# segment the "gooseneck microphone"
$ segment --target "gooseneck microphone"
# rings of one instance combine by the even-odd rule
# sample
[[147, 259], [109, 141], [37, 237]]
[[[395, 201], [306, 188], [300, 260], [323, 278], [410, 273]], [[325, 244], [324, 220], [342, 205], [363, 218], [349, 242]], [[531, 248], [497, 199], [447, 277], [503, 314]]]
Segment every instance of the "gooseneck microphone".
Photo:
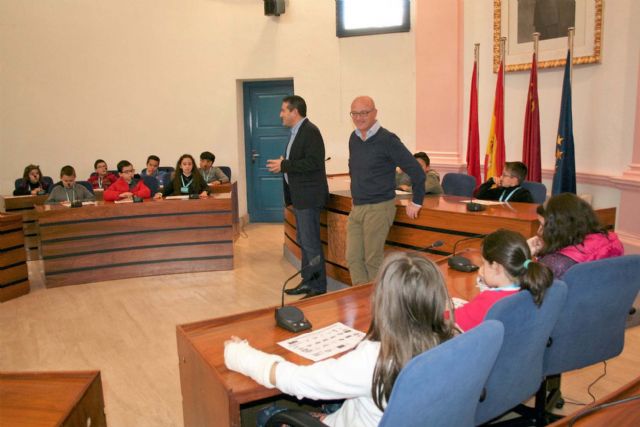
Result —
[[281, 293], [281, 306], [275, 310], [275, 317], [277, 326], [292, 332], [297, 332], [309, 329], [312, 327], [311, 323], [304, 317], [304, 313], [299, 308], [291, 306], [284, 306], [284, 292], [288, 283], [294, 278], [308, 268], [317, 266], [320, 262], [321, 257], [318, 255], [312, 259], [312, 260], [284, 282]]
[[441, 240], [437, 240], [429, 245], [416, 251], [417, 252], [429, 252], [430, 250], [431, 249], [443, 246], [444, 244], [445, 243]]
[[462, 242], [465, 241], [482, 238], [486, 237], [486, 234], [479, 234], [467, 237], [457, 240], [454, 244], [452, 254], [448, 260], [449, 267], [455, 270], [463, 272], [472, 272], [478, 270], [479, 267], [474, 264], [467, 258], [463, 256], [456, 255], [457, 245]]

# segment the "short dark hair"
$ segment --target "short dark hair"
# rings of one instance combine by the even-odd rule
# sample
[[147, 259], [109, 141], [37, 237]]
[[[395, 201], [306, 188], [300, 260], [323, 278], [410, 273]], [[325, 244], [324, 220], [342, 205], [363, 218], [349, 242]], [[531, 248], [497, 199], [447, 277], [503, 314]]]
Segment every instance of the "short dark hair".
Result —
[[298, 112], [302, 117], [306, 117], [307, 112], [307, 108], [305, 100], [301, 97], [296, 95], [290, 95], [292, 96], [287, 96], [283, 98], [283, 102], [288, 104], [289, 111], [293, 111], [295, 108]]
[[94, 162], [94, 169], [97, 169], [97, 166], [101, 163], [105, 163], [106, 165], [106, 161], [103, 160], [103, 159], [99, 159]]
[[524, 163], [519, 161], [513, 162], [505, 162], [505, 169], [511, 172], [518, 179], [518, 183], [521, 184], [525, 179], [527, 175], [527, 171], [528, 171], [527, 167]]
[[117, 167], [118, 172], [121, 173], [124, 167], [132, 166], [132, 165], [129, 161], [125, 160], [122, 160], [118, 162]]
[[213, 164], [215, 161], [215, 155], [212, 153], [208, 151], [207, 151], [200, 153], [200, 160], [208, 160], [212, 162]]
[[72, 166], [68, 165], [62, 167], [60, 173], [60, 177], [65, 176], [74, 176], [76, 175], [75, 170]]
[[158, 156], [154, 155], [149, 155], [146, 161], [146, 164], [148, 164], [150, 160], [154, 160], [160, 163], [160, 158]]
[[424, 152], [418, 152], [414, 154], [414, 158], [418, 159], [422, 159], [425, 163], [426, 166], [430, 166], [430, 160], [428, 155]]

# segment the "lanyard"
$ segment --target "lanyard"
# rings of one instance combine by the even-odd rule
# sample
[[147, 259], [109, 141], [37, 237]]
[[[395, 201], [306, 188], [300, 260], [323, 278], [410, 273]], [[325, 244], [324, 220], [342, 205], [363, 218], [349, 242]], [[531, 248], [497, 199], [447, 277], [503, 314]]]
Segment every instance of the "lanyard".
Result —
[[67, 188], [64, 188], [66, 198], [68, 202], [75, 202], [75, 192], [73, 188], [71, 189], [72, 195], [72, 201], [69, 197], [69, 192], [68, 194]]
[[181, 174], [181, 178], [182, 186], [185, 187], [189, 187], [193, 180], [193, 178], [192, 178], [185, 184], [184, 178]]
[[103, 181], [101, 177], [99, 175], [98, 180], [98, 184], [99, 188], [103, 188]]
[[[505, 199], [504, 197], [506, 192], [506, 190], [505, 189], [499, 199], [500, 202], [507, 202], [520, 187], [517, 187], [511, 191], [507, 196]], [[504, 198], [504, 201], [503, 199]]]
[[499, 287], [490, 287], [489, 290], [494, 291], [503, 291], [520, 290], [520, 286], [516, 284], [512, 284], [510, 285]]
[[[203, 168], [204, 178], [206, 183], [210, 182], [209, 181], [210, 173], [204, 173], [204, 169]], [[211, 168], [210, 168], [209, 172], [212, 172], [213, 171], [213, 167]]]

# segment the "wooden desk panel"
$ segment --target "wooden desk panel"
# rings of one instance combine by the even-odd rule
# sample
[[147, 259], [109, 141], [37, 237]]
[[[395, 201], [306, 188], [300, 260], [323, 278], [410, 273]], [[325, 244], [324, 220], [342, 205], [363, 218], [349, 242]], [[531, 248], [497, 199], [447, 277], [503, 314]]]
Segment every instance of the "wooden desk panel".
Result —
[[25, 248], [27, 255], [27, 261], [36, 260], [40, 259], [40, 248], [39, 231], [37, 221], [37, 216], [35, 210], [35, 206], [44, 204], [49, 195], [42, 195], [40, 196], [0, 196], [0, 211], [10, 213], [22, 215], [25, 244]]
[[[241, 426], [240, 405], [280, 394], [277, 389], [266, 389], [244, 375], [228, 370], [224, 364], [223, 343], [233, 335], [248, 339], [254, 347], [267, 352], [281, 355], [291, 362], [305, 365], [313, 363], [279, 346], [277, 342], [290, 338], [295, 334], [275, 326], [274, 307], [241, 314], [177, 326], [177, 340], [185, 427], [201, 426]], [[356, 329], [366, 332], [370, 322], [370, 298], [373, 289], [372, 285], [362, 285], [300, 301], [290, 304], [301, 308], [316, 330], [339, 321]], [[449, 270], [445, 262], [441, 260], [440, 265], [449, 286], [451, 295], [470, 300], [478, 291], [475, 285], [476, 274], [462, 273]], [[476, 250], [472, 255], [474, 261], [478, 260], [479, 255]]]
[[24, 373], [0, 373], [0, 425], [4, 427], [47, 427], [62, 426], [66, 427], [77, 426], [103, 427], [107, 425], [104, 410], [104, 404], [100, 374], [99, 370], [86, 372]]
[[24, 243], [23, 222], [21, 215], [15, 214], [0, 214], [0, 303], [28, 293], [30, 289], [28, 277], [28, 271], [26, 263], [26, 255]]
[[68, 208], [57, 205], [37, 206], [46, 281], [47, 287], [109, 280], [121, 278], [198, 271], [227, 270], [233, 268], [233, 211], [231, 193], [226, 193], [199, 200], [149, 200], [142, 203], [114, 203], [100, 202], [80, 208]]

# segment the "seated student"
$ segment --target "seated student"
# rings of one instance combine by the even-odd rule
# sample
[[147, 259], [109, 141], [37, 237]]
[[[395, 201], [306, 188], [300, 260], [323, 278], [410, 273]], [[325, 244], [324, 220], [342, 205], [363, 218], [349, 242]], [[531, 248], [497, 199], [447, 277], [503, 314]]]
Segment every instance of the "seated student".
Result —
[[163, 186], [167, 185], [170, 181], [170, 174], [163, 172], [158, 169], [159, 168], [160, 160], [158, 156], [154, 155], [150, 155], [147, 159], [146, 164], [146, 168], [141, 171], [140, 175], [145, 176], [151, 176], [157, 179], [159, 184]]
[[13, 194], [14, 196], [25, 195], [33, 195], [50, 193], [52, 185], [43, 180], [42, 174], [38, 165], [31, 164], [25, 167], [23, 174], [22, 182], [14, 189]]
[[[440, 178], [438, 172], [430, 169], [430, 160], [428, 156], [425, 152], [419, 152], [414, 154], [414, 156], [426, 175], [425, 186], [425, 194], [443, 194], [443, 189], [440, 183]], [[410, 177], [400, 169], [396, 176], [396, 188], [399, 190], [411, 192], [411, 182]]]
[[87, 201], [94, 201], [95, 199], [94, 195], [86, 188], [82, 185], [76, 183], [76, 174], [74, 168], [68, 165], [62, 168], [60, 174], [61, 182], [55, 185], [52, 190], [49, 197], [46, 202], [47, 204], [68, 203], [72, 203], [78, 201], [82, 202]]
[[229, 179], [223, 171], [220, 168], [212, 166], [215, 161], [215, 155], [210, 152], [206, 151], [200, 154], [200, 168], [199, 170], [207, 184], [211, 183], [211, 184], [215, 185], [229, 182]]
[[[502, 176], [498, 177], [492, 177], [482, 184], [477, 191], [476, 195], [477, 199], [494, 200], [502, 202], [520, 202], [533, 203], [533, 198], [529, 191], [521, 186], [527, 175], [527, 168], [524, 163], [518, 161], [514, 162], [506, 162]], [[491, 187], [495, 185], [495, 189]]]
[[268, 388], [276, 387], [281, 391], [299, 398], [324, 399], [346, 399], [340, 409], [330, 415], [319, 415], [322, 422], [330, 426], [377, 426], [391, 394], [395, 380], [403, 367], [414, 357], [452, 338], [456, 332], [453, 321], [445, 319], [449, 299], [447, 289], [440, 270], [433, 262], [413, 253], [391, 253], [385, 260], [377, 276], [372, 301], [371, 321], [368, 332], [363, 341], [353, 350], [338, 358], [332, 358], [305, 366], [285, 361], [282, 357], [256, 350], [247, 342], [234, 337], [225, 343], [225, 364], [230, 369], [249, 376], [255, 381]]
[[617, 235], [612, 231], [607, 231], [600, 223], [594, 211], [588, 203], [573, 193], [563, 193], [551, 197], [545, 204], [538, 206], [537, 211], [540, 226], [537, 236], [530, 238], [528, 242], [533, 254], [538, 257], [539, 262], [549, 267], [557, 279], [561, 279], [567, 270], [577, 263], [585, 262], [623, 255], [625, 250]]
[[103, 159], [99, 159], [94, 162], [94, 166], [95, 172], [89, 176], [88, 181], [94, 189], [101, 189], [105, 190], [118, 179], [114, 174], [108, 171], [107, 163]]
[[528, 291], [538, 306], [542, 304], [546, 290], [550, 287], [553, 281], [553, 274], [546, 266], [531, 259], [531, 254], [525, 238], [517, 232], [501, 229], [490, 234], [483, 240], [482, 251], [483, 264], [479, 271], [479, 276], [487, 288], [470, 301], [455, 310], [455, 321], [462, 331], [466, 331], [480, 324], [491, 307], [499, 300], [520, 291]]
[[201, 174], [195, 168], [195, 159], [189, 154], [183, 154], [179, 159], [176, 165], [176, 170], [173, 179], [164, 187], [163, 194], [157, 193], [155, 197], [178, 195], [192, 195], [197, 194], [200, 198], [204, 198], [208, 197], [209, 189], [207, 184]]
[[126, 160], [122, 160], [117, 165], [118, 170], [120, 177], [105, 191], [103, 196], [105, 201], [114, 201], [118, 200], [131, 199], [135, 196], [145, 199], [151, 197], [151, 190], [145, 185], [141, 179], [134, 179], [134, 174], [135, 170], [130, 162]]

